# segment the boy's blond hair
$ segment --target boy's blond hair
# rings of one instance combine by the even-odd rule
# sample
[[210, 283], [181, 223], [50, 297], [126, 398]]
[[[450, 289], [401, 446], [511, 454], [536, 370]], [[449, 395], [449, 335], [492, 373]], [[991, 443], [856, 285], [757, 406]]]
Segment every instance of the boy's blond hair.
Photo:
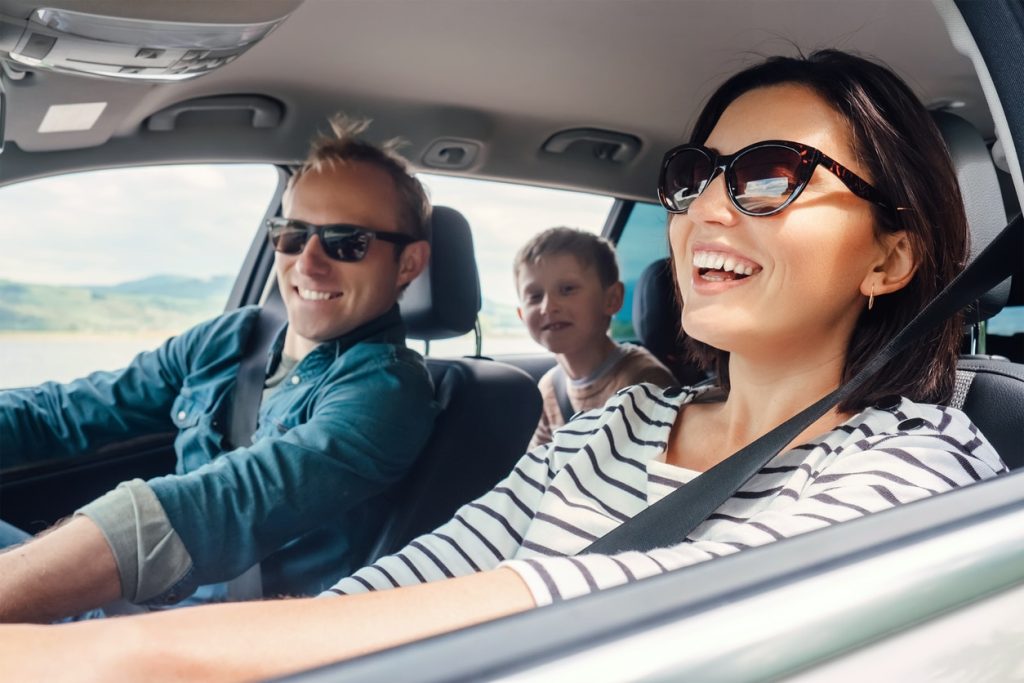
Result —
[[534, 236], [519, 250], [514, 259], [514, 275], [517, 286], [521, 269], [525, 266], [535, 264], [545, 256], [556, 254], [570, 254], [576, 257], [585, 268], [594, 267], [602, 286], [606, 288], [619, 281], [619, 271], [614, 247], [610, 241], [598, 235], [569, 227], [553, 227]]
[[377, 146], [359, 138], [370, 126], [371, 120], [351, 118], [339, 113], [329, 119], [332, 134], [319, 134], [313, 141], [306, 159], [289, 180], [285, 192], [286, 198], [304, 174], [354, 162], [360, 162], [374, 165], [388, 174], [392, 181], [399, 199], [399, 230], [419, 239], [430, 240], [430, 227], [431, 205], [423, 185], [409, 172], [406, 162], [396, 151], [401, 144], [401, 140], [393, 139]]

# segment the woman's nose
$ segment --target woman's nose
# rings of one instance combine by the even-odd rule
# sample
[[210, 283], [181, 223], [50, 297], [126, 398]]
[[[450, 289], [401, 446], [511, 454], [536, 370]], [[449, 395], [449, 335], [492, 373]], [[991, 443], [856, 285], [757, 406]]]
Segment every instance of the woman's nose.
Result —
[[723, 174], [719, 174], [689, 206], [687, 214], [692, 221], [700, 223], [711, 223], [725, 225], [733, 225], [740, 214], [732, 203], [727, 194], [726, 180]]

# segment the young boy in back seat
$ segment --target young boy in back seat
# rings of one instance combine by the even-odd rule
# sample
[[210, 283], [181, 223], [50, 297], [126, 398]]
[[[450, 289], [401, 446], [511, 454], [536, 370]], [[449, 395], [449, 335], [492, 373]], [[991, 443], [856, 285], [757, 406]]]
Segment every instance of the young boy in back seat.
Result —
[[514, 260], [514, 275], [521, 306], [516, 310], [533, 339], [556, 355], [557, 364], [540, 379], [539, 386], [543, 399], [543, 411], [529, 448], [551, 441], [554, 430], [566, 423], [575, 412], [603, 406], [610, 396], [625, 386], [646, 382], [666, 387], [677, 383], [671, 372], [643, 347], [631, 344], [618, 344], [607, 335], [611, 318], [623, 306], [624, 286], [620, 281], [613, 244], [602, 237], [572, 228], [555, 227], [538, 234], [520, 249]]

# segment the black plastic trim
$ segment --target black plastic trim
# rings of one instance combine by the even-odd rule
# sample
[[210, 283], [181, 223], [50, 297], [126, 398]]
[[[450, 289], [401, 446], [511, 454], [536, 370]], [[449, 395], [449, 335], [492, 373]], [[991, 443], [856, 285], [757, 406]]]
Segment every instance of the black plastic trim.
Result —
[[[1021, 57], [1024, 53], [1024, 3], [1019, 0], [954, 0], [954, 4], [961, 14], [974, 39], [999, 95], [1000, 103], [1007, 121], [1014, 148], [1018, 155], [1024, 154], [1024, 102], [1019, 95], [1024, 92], [1024, 72], [1021, 68]], [[1024, 198], [1018, 197], [1019, 202], [1024, 202]], [[1018, 164], [1022, 164], [1022, 159], [1017, 159]]]
[[259, 303], [273, 266], [274, 254], [265, 236], [263, 225], [266, 220], [278, 214], [288, 179], [291, 173], [288, 169], [278, 166], [278, 185], [258, 226], [254, 237], [226, 303], [224, 311], [231, 311], [246, 305]]
[[609, 212], [602, 230], [601, 235], [610, 240], [613, 244], [617, 244], [635, 205], [635, 201], [616, 198]]

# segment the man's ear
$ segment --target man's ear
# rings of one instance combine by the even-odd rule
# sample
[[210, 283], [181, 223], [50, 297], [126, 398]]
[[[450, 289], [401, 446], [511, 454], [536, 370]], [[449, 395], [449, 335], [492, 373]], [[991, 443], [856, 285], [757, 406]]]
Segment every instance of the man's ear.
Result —
[[425, 268], [429, 262], [431, 245], [425, 240], [419, 240], [405, 246], [400, 257], [398, 275], [396, 286], [400, 289], [414, 280]]
[[624, 303], [624, 287], [623, 282], [619, 281], [605, 289], [605, 315], [614, 316], [622, 307]]
[[888, 294], [904, 288], [911, 280], [917, 269], [917, 260], [905, 231], [882, 235], [880, 242], [882, 247], [879, 259], [874, 262], [871, 269], [866, 275], [860, 287], [861, 293], [866, 297]]

